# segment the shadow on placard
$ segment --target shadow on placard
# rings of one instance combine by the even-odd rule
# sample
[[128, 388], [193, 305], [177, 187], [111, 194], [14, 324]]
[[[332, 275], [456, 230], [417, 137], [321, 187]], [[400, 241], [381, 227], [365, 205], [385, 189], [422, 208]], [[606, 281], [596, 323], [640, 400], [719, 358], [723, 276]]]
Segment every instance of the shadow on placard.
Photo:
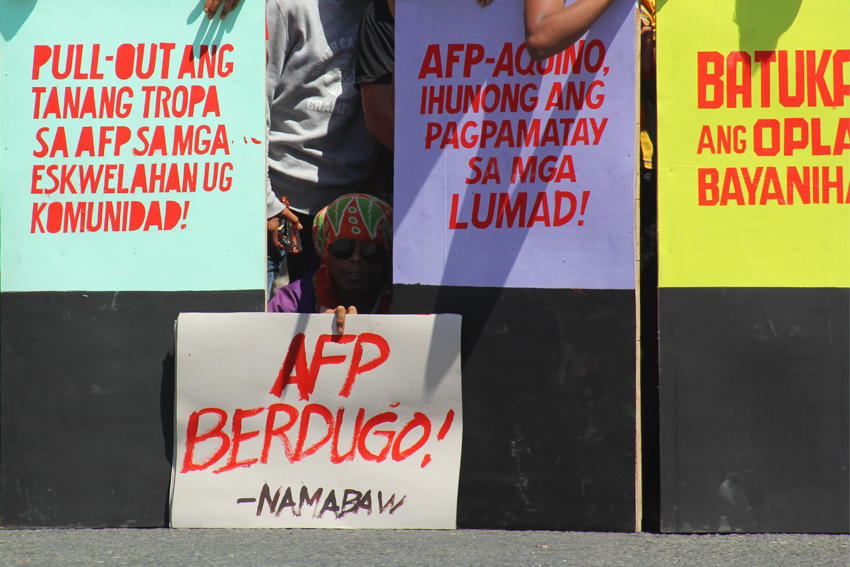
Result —
[[[469, 273], [470, 263], [476, 260], [469, 257], [470, 251], [475, 249], [474, 241], [481, 236], [473, 231], [455, 231], [445, 260], [443, 281], [441, 285], [441, 291], [436, 301], [439, 305], [442, 300], [441, 294], [450, 293], [444, 288], [450, 284], [446, 281], [459, 273]], [[510, 248], [499, 251], [503, 260], [497, 264], [498, 269], [494, 270], [492, 266], [487, 266], [487, 270], [494, 278], [489, 282], [491, 289], [504, 287], [513, 270], [529, 232], [529, 228], [513, 229], [516, 237]], [[609, 47], [621, 25], [609, 25], [612, 22], [620, 23], [633, 14], [634, 5], [629, 2], [619, 2], [588, 31], [587, 37], [600, 40]], [[465, 198], [463, 205], [463, 218], [473, 218], [473, 199]], [[480, 327], [468, 336], [474, 337], [470, 346], [473, 350], [483, 329], [486, 319], [477, 320]], [[574, 110], [558, 114], [559, 118], [576, 118], [580, 111]], [[517, 184], [513, 184], [507, 191], [513, 200], [517, 191]], [[531, 155], [546, 152], [545, 148], [535, 147]], [[563, 78], [563, 82], [576, 78], [572, 72]], [[495, 305], [497, 294], [490, 297], [491, 305]], [[541, 122], [555, 113], [555, 110], [547, 116], [541, 116]], [[596, 73], [589, 73], [588, 81], [592, 81]], [[536, 76], [538, 84], [542, 77]], [[600, 25], [600, 21], [609, 24]]]
[[2, 0], [0, 3], [0, 13], [2, 13], [2, 17], [0, 17], [0, 35], [4, 41], [9, 42], [20, 29], [32, 12], [36, 4], [36, 0]]
[[[738, 27], [739, 33], [739, 50], [752, 53], [757, 50], [770, 51], [775, 50], [779, 39], [793, 24], [800, 10], [802, 0], [736, 0], [735, 9], [733, 20]], [[757, 66], [753, 65], [752, 70], [753, 74]]]
[[[225, 33], [230, 33], [235, 25], [238, 16], [242, 9], [244, 2], [239, 2], [235, 9], [229, 13], [227, 17], [223, 20], [217, 15], [210, 20], [203, 11], [205, 0], [199, 0], [197, 4], [192, 10], [187, 18], [187, 25], [191, 25], [200, 18], [200, 23], [193, 44], [194, 53], [196, 57], [200, 57], [200, 49], [202, 45], [215, 46], [220, 46]], [[222, 8], [216, 13], [219, 14]]]
[[[486, 269], [491, 278], [487, 288], [480, 288], [476, 311], [481, 314], [487, 312], [492, 313], [499, 298], [498, 290], [504, 287], [513, 271], [529, 232], [528, 228], [511, 228], [513, 238], [509, 246], [505, 246], [497, 251], [483, 239], [488, 233], [483, 230], [452, 230], [452, 239], [445, 254], [443, 276], [434, 305], [443, 305], [452, 292], [451, 287], [464, 279], [463, 275]], [[421, 162], [409, 170], [418, 173], [419, 178], [409, 180], [408, 190], [413, 193], [403, 197], [399, 193], [402, 188], [397, 185], [394, 212], [396, 226], [402, 226], [408, 214], [414, 213], [418, 195], [439, 166], [440, 152], [418, 152], [413, 156], [407, 156], [408, 160]], [[586, 37], [600, 40], [609, 47], [623, 21], [632, 18], [634, 13], [634, 3], [624, 1], [616, 3], [589, 31]], [[486, 185], [481, 192], [479, 207], [479, 220], [487, 224], [485, 220], [489, 215], [495, 225], [497, 202], [489, 203], [489, 193], [507, 192], [513, 204], [519, 185], [507, 179], [488, 192]], [[464, 320], [464, 335], [468, 350], [474, 351], [489, 316]], [[470, 189], [461, 204], [458, 218], [467, 220], [473, 225], [474, 203]], [[554, 111], [534, 116], [544, 123], [557, 112], [557, 118], [576, 118], [581, 111], [574, 109], [567, 111]], [[563, 82], [580, 78], [591, 81], [602, 69], [596, 73], [585, 71], [574, 75], [571, 69], [569, 74], [560, 76], [558, 81]], [[446, 369], [446, 363], [430, 359], [428, 371], [442, 374]], [[541, 154], [548, 154], [547, 148], [533, 147], [526, 158]], [[497, 252], [500, 256], [497, 270], [487, 263]], [[475, 156], [487, 158], [490, 154], [478, 149]], [[474, 255], [470, 252], [479, 249], [488, 250], [487, 254]], [[453, 185], [447, 185], [445, 199], [449, 199]], [[469, 115], [458, 116], [457, 122], [461, 123], [468, 119]], [[458, 187], [466, 188], [462, 180], [455, 180]], [[542, 79], [541, 75], [534, 75], [538, 87]], [[483, 171], [488, 160], [483, 159], [479, 165]], [[436, 364], [440, 364], [440, 368], [431, 367], [431, 360]], [[486, 79], [482, 84], [482, 89], [488, 85]], [[542, 93], [538, 90], [538, 96], [547, 96]], [[481, 302], [489, 306], [485, 309]], [[532, 207], [533, 200], [527, 204]]]
[[[479, 193], [479, 222], [490, 216], [492, 228], [496, 214], [489, 205], [489, 193], [508, 193], [513, 204], [517, 191], [537, 192], [537, 185], [511, 183], [502, 170], [502, 183], [471, 190], [458, 178], [446, 184], [443, 203], [451, 203], [452, 192], [464, 195], [457, 218], [470, 224], [468, 230], [453, 230], [444, 254], [444, 270], [439, 285], [404, 285], [397, 298], [402, 313], [447, 312], [463, 314], [461, 347], [464, 387], [464, 443], [458, 492], [458, 526], [463, 528], [632, 530], [634, 517], [633, 469], [623, 463], [634, 463], [634, 455], [622, 447], [634, 448], [635, 397], [629, 388], [604, 389], [597, 387], [634, 374], [634, 322], [621, 314], [634, 312], [634, 291], [506, 289], [530, 230], [512, 227], [510, 245], [495, 246], [485, 238], [489, 231], [473, 229], [474, 202], [471, 193]], [[396, 226], [402, 226], [407, 215], [416, 215], [418, 200], [427, 182], [445, 176], [438, 151], [419, 151], [405, 157], [418, 177], [406, 187], [396, 186]], [[609, 45], [623, 22], [634, 22], [634, 3], [619, 1], [587, 35]], [[489, 287], [457, 287], [465, 275], [481, 271], [483, 263], [499, 259], [498, 269], [488, 266]], [[534, 118], [575, 118], [583, 113], [573, 110], [535, 113]], [[550, 146], [514, 149], [525, 158], [553, 153]], [[593, 80], [593, 73], [558, 75], [558, 81]], [[446, 361], [429, 359], [428, 373], [442, 374]], [[492, 149], [476, 150], [483, 171]], [[542, 76], [524, 77], [540, 84]], [[459, 123], [473, 116], [451, 117]], [[592, 483], [593, 479], [605, 477], [607, 482]], [[527, 364], [514, 355], [521, 351]], [[576, 192], [574, 183], [563, 188]], [[401, 189], [410, 191], [399, 199]], [[633, 397], [619, 397], [626, 391]]]
[[[757, 50], [768, 51], [775, 50], [779, 39], [793, 24], [801, 8], [802, 0], [735, 0], [735, 10], [732, 17], [739, 30], [739, 50], [752, 53]], [[656, 0], [656, 12], [660, 12], [670, 0]], [[756, 67], [752, 66], [752, 73]]]

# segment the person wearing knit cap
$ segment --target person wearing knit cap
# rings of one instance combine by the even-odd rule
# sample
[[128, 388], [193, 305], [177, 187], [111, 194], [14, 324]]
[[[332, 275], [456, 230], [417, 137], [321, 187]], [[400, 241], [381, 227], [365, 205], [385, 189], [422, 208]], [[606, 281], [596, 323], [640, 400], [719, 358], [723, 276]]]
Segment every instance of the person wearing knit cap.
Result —
[[344, 327], [345, 314], [366, 313], [388, 313], [392, 295], [391, 274], [392, 224], [392, 209], [383, 201], [374, 196], [363, 194], [350, 194], [337, 199], [318, 213], [313, 226], [314, 246], [322, 262], [319, 269], [280, 289], [268, 305], [268, 312], [299, 313], [335, 313], [337, 317], [337, 329], [341, 333]]

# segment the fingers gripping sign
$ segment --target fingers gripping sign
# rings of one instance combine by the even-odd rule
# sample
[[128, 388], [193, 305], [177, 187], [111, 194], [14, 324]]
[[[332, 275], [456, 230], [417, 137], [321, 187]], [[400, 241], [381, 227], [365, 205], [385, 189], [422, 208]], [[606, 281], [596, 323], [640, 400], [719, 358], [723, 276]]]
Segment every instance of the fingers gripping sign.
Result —
[[204, 7], [204, 11], [209, 19], [213, 19], [220, 6], [222, 6], [220, 17], [221, 20], [225, 19], [228, 13], [232, 11], [237, 7], [239, 0], [206, 0]]
[[339, 306], [334, 310], [329, 309], [324, 312], [326, 314], [335, 314], [335, 328], [336, 334], [344, 335], [346, 314], [357, 314], [357, 308], [351, 305], [347, 310], [344, 306]]

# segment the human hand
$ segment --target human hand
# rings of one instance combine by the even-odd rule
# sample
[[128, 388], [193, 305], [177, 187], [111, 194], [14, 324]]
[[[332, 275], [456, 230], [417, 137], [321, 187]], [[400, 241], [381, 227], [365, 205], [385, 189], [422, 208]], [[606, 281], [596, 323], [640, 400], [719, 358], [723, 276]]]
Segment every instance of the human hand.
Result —
[[299, 221], [297, 216], [287, 207], [277, 215], [268, 219], [267, 220], [267, 228], [269, 239], [278, 249], [282, 249], [283, 247], [278, 238], [278, 230], [282, 220], [289, 220], [299, 230], [303, 229], [302, 225]]
[[343, 306], [339, 306], [335, 309], [327, 309], [323, 314], [334, 314], [336, 317], [336, 328], [337, 334], [344, 334], [346, 314], [358, 314], [355, 306], [351, 306], [347, 309]]
[[213, 19], [215, 14], [222, 3], [224, 4], [220, 17], [220, 19], [224, 19], [230, 11], [234, 10], [238, 4], [240, 0], [205, 0], [204, 11], [207, 15], [208, 19]]

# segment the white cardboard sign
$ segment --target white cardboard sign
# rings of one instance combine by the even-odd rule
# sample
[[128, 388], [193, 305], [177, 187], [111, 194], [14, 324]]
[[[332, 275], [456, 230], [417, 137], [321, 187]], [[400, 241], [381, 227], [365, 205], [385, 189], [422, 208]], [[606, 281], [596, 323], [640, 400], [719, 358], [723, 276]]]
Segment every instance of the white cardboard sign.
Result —
[[172, 470], [171, 527], [455, 528], [462, 430], [459, 315], [349, 315], [345, 335], [333, 335], [333, 316], [253, 313], [215, 314], [183, 313], [177, 321], [175, 451]]

